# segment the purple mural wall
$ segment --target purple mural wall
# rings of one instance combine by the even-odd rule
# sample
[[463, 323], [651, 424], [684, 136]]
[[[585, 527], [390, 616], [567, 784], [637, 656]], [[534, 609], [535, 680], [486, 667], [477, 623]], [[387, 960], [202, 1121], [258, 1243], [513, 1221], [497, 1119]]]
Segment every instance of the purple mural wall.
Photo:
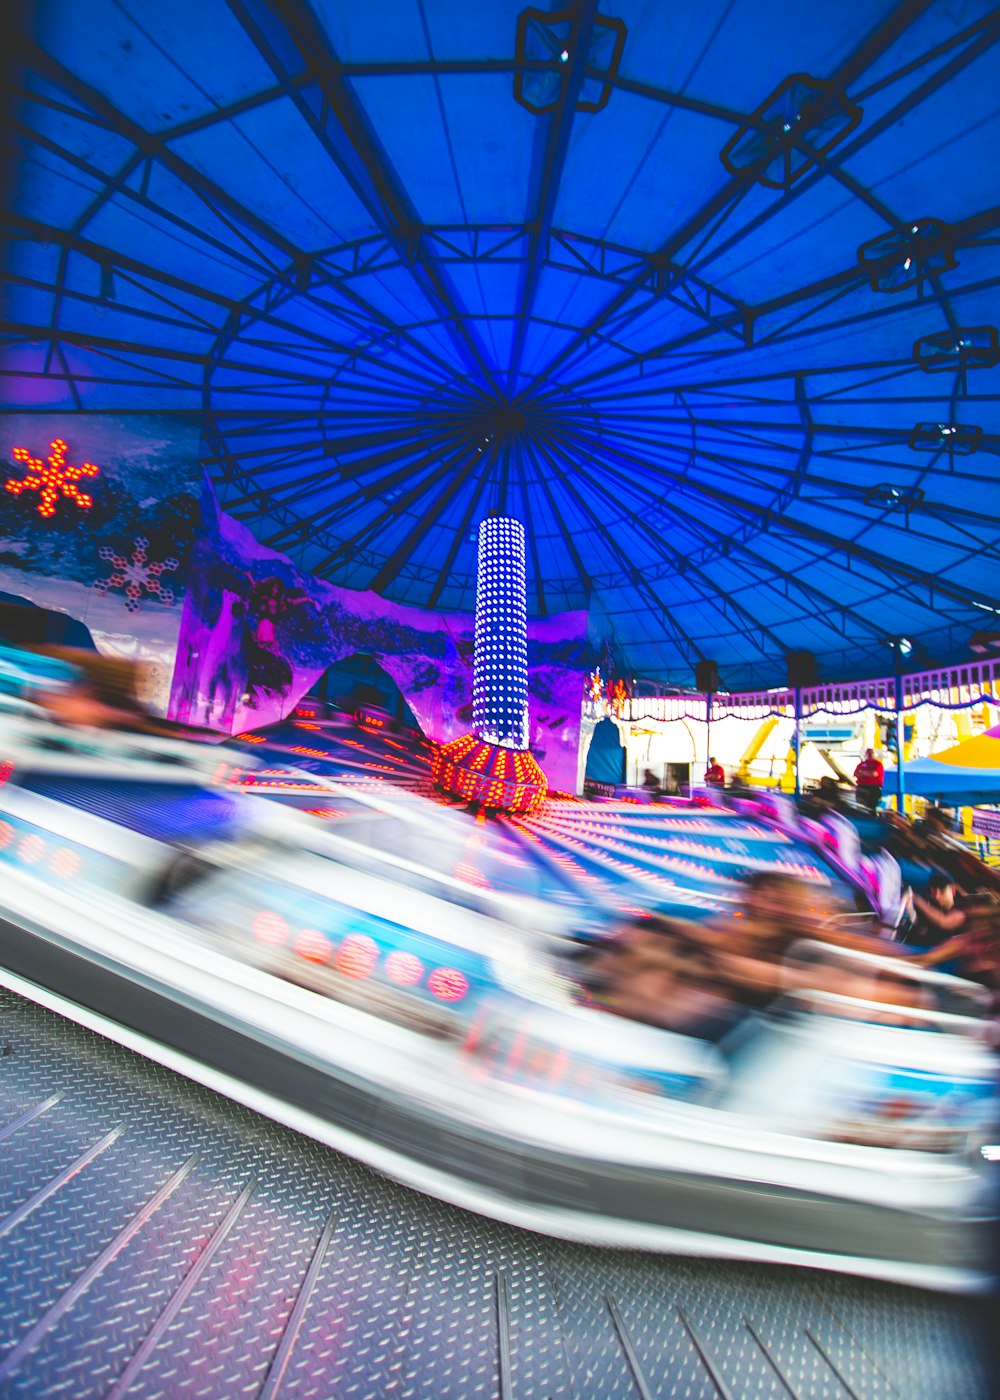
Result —
[[[202, 522], [191, 563], [169, 710], [175, 719], [237, 733], [265, 725], [287, 714], [331, 664], [358, 653], [371, 655], [396, 682], [426, 735], [441, 743], [470, 730], [474, 617], [428, 611], [389, 602], [376, 595], [339, 588], [298, 570], [287, 557], [259, 545], [247, 528], [220, 511], [208, 486], [202, 492]], [[580, 610], [529, 623], [528, 645], [531, 746], [555, 790], [576, 791], [582, 680], [588, 614]]]
[[[474, 617], [425, 611], [331, 585], [297, 570], [287, 557], [260, 546], [247, 529], [220, 510], [198, 464], [198, 430], [155, 415], [113, 415], [13, 414], [0, 421], [0, 597], [57, 609], [85, 624], [100, 651], [140, 662], [141, 696], [153, 709], [180, 720], [232, 733], [268, 724], [289, 711], [331, 664], [358, 653], [372, 655], [397, 684], [427, 736], [442, 743], [470, 730]], [[582, 677], [586, 667], [587, 613], [575, 611], [528, 624], [530, 744], [555, 790], [576, 790]]]
[[139, 662], [138, 687], [145, 703], [162, 714], [168, 702], [191, 552], [200, 526], [199, 496], [202, 478], [198, 429], [155, 416], [47, 414], [8, 414], [0, 420], [0, 598], [60, 611], [84, 624], [100, 652]]

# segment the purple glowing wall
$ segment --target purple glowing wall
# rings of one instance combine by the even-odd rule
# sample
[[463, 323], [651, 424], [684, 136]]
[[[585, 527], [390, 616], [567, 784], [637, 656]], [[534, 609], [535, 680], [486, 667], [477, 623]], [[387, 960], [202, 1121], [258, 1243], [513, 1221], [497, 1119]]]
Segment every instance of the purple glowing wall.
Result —
[[[0, 595], [62, 611], [86, 625], [101, 652], [142, 662], [143, 697], [153, 708], [179, 719], [229, 732], [264, 725], [287, 713], [329, 666], [356, 653], [373, 655], [396, 682], [428, 737], [444, 742], [472, 728], [473, 618], [398, 606], [376, 596], [335, 587], [296, 570], [288, 558], [259, 546], [247, 529], [220, 511], [199, 467], [197, 429], [156, 415], [10, 414], [0, 422]], [[586, 613], [565, 614], [528, 625], [530, 743], [556, 790], [575, 787]], [[66, 443], [65, 452], [50, 463], [53, 441]], [[97, 466], [94, 473], [66, 473], [86, 463]]]
[[[219, 511], [208, 487], [202, 501], [203, 524], [193, 559], [179, 642], [170, 709], [173, 718], [232, 732], [263, 726], [285, 715], [333, 663], [359, 653], [373, 656], [397, 685], [427, 736], [442, 743], [471, 729], [474, 618], [398, 605], [374, 595], [340, 588], [298, 571], [287, 557], [259, 545], [246, 527]], [[555, 790], [576, 790], [581, 688], [587, 620], [586, 612], [571, 612], [528, 624], [528, 669], [530, 744]]]

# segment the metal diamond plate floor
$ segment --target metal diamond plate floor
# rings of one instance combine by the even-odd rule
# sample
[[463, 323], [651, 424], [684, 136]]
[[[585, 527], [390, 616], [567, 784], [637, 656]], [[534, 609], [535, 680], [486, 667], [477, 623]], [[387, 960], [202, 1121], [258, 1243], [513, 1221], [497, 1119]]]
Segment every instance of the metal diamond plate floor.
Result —
[[0, 991], [0, 1396], [228, 1400], [241, 1396], [376, 1400], [380, 1397], [523, 1400], [674, 1400], [843, 1400], [986, 1400], [992, 1392], [975, 1303], [808, 1271], [591, 1250], [506, 1228], [424, 1198], [12, 995]]

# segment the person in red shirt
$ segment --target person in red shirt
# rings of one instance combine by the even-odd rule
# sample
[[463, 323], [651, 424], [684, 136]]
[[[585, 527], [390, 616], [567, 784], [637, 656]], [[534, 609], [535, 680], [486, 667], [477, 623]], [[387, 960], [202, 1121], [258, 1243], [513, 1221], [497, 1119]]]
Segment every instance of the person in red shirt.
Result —
[[866, 807], [874, 814], [877, 809], [882, 796], [884, 780], [884, 768], [882, 763], [874, 757], [873, 749], [869, 748], [865, 752], [864, 758], [857, 766], [854, 772], [857, 799], [860, 804]]
[[704, 778], [706, 785], [722, 788], [725, 786], [725, 772], [721, 765], [719, 765], [714, 757], [710, 757], [708, 766], [705, 771]]

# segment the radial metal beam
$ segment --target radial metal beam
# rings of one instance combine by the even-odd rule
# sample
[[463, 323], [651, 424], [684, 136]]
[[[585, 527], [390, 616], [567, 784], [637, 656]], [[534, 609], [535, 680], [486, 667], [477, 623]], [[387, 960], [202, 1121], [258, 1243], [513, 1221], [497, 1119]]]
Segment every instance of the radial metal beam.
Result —
[[[863, 268], [855, 261], [839, 271], [755, 305], [748, 305], [737, 311], [721, 315], [716, 324], [702, 325], [664, 342], [622, 356], [618, 361], [573, 378], [567, 375], [565, 382], [569, 387], [580, 388], [640, 366], [645, 367], [658, 360], [701, 342], [723, 327], [734, 331], [747, 320], [752, 322], [790, 307], [823, 297], [832, 292], [845, 293], [869, 280], [872, 267]], [[954, 225], [949, 232], [949, 243], [955, 246], [972, 245], [979, 234], [1000, 225], [1000, 206], [994, 206]], [[581, 333], [575, 340], [577, 350], [585, 345], [588, 335]], [[841, 371], [852, 366], [836, 365], [828, 372]], [[560, 352], [557, 360], [562, 364], [569, 356]], [[892, 265], [894, 254], [884, 260], [886, 266]], [[671, 374], [676, 377], [676, 367], [672, 367]]]
[[[567, 528], [549, 483], [546, 462], [540, 460], [543, 455], [539, 449], [534, 454], [538, 471], [538, 482], [548, 502], [553, 517], [561, 532], [564, 544], [577, 572], [578, 580], [583, 589], [589, 604], [592, 588], [592, 576], [589, 568], [580, 554], [571, 531]], [[551, 461], [550, 456], [546, 456], [546, 461]]]
[[[1000, 39], [1000, 10], [995, 9], [983, 20], [967, 29], [968, 34], [978, 33], [978, 38], [947, 64], [928, 76], [925, 81], [909, 91], [871, 123], [863, 125], [858, 134], [837, 151], [836, 155], [819, 165], [816, 170], [806, 175], [784, 194], [779, 204], [782, 210], [811, 190], [824, 176], [843, 164], [882, 134], [903, 121], [914, 107], [931, 95]], [[759, 214], [713, 249], [710, 256], [697, 265], [702, 266], [712, 258], [723, 255], [739, 242], [749, 237], [766, 222], [774, 210], [770, 209]], [[940, 50], [938, 46], [923, 57], [922, 62]]]
[[493, 461], [496, 448], [495, 443], [488, 460], [475, 482], [459, 525], [455, 532], [430, 593], [427, 604], [429, 608], [436, 608], [447, 584], [459, 550], [470, 529], [477, 506], [482, 499], [488, 485], [493, 467]]
[[[118, 191], [122, 199], [153, 215], [186, 236], [221, 255], [243, 274], [258, 277], [274, 270], [274, 264], [256, 248], [254, 257], [228, 243], [155, 202], [141, 189], [134, 189], [125, 184]], [[91, 209], [98, 207], [109, 186], [107, 174], [76, 153], [68, 150], [53, 139], [14, 120], [10, 125], [11, 131], [56, 157], [91, 180], [102, 185], [102, 195], [92, 202]], [[61, 288], [57, 281], [56, 290]]]
[[[991, 597], [976, 590], [960, 588], [920, 569], [897, 560], [889, 560], [879, 552], [768, 508], [755, 506], [738, 495], [717, 486], [712, 486], [658, 465], [656, 470], [682, 493], [689, 493], [729, 507], [739, 516], [749, 515], [769, 529], [777, 526], [793, 535], [824, 545], [847, 558], [870, 565], [884, 576], [916, 583], [930, 592], [967, 606], [976, 605], [992, 610], [1000, 607], [1000, 597]], [[650, 463], [604, 444], [604, 451], [649, 471]]]
[[[632, 529], [655, 550], [669, 554], [673, 559], [675, 568], [683, 562], [685, 574], [695, 574], [710, 591], [699, 590], [704, 601], [711, 604], [714, 596], [719, 598], [743, 619], [748, 628], [766, 638], [783, 653], [787, 649], [784, 641], [731, 595], [726, 593], [698, 566], [685, 559], [679, 551], [654, 530], [645, 516], [630, 511]], [[609, 507], [622, 509], [622, 500], [611, 492], [606, 483], [594, 476], [585, 463], [578, 463], [576, 469], [590, 483], [593, 490], [604, 498]], [[623, 471], [616, 471], [612, 474], [618, 479], [624, 491], [636, 487]], [[764, 646], [758, 644], [758, 650], [766, 654]], [[744, 634], [750, 640], [751, 631]]]
[[[436, 439], [422, 439], [418, 445], [413, 443], [401, 444], [394, 450], [379, 454], [365, 463], [365, 473], [406, 461], [406, 467], [373, 484], [369, 482], [361, 484], [356, 492], [335, 502], [323, 524], [327, 528], [333, 519], [344, 517], [347, 500], [355, 504], [370, 501], [374, 492], [393, 490], [405, 482], [411, 481], [413, 474], [446, 455], [454, 440], [452, 436], [439, 435]], [[266, 539], [273, 548], [283, 539], [298, 533], [297, 529], [287, 527]], [[310, 493], [296, 490], [289, 496], [278, 497], [286, 508], [297, 503]], [[312, 527], [316, 517], [305, 523]], [[363, 473], [352, 474], [357, 481]], [[341, 477], [345, 484], [351, 477]], [[417, 453], [417, 461], [412, 460]], [[300, 483], [290, 483], [295, 487]]]
[[[111, 192], [140, 205], [236, 261], [253, 268], [257, 275], [266, 270], [291, 293], [302, 294], [297, 272], [309, 263], [307, 253], [180, 157], [166, 144], [167, 136], [151, 134], [120, 112], [101, 92], [87, 84], [23, 34], [11, 30], [11, 44], [24, 63], [67, 92], [105, 124], [131, 142], [148, 161], [156, 161], [201, 198], [207, 207], [256, 253], [256, 263], [237, 248], [220, 242], [204, 229], [195, 228], [149, 198], [143, 189], [135, 190], [124, 183], [129, 161], [116, 179], [95, 168], [91, 170], [79, 156], [63, 150], [38, 132], [26, 129], [28, 138], [55, 149], [61, 158], [84, 169], [103, 187], [99, 195], [86, 211], [91, 217]], [[342, 290], [372, 321], [399, 332], [383, 315], [370, 306], [352, 289], [345, 286]], [[232, 327], [237, 327], [245, 315], [261, 316], [267, 312], [251, 307], [252, 299], [260, 294], [257, 289], [233, 311]], [[239, 231], [242, 226], [281, 255], [284, 262], [279, 265]], [[436, 363], [437, 357], [430, 349], [406, 336], [426, 360]], [[369, 357], [365, 348], [351, 349], [360, 359]], [[295, 92], [296, 81], [289, 79]]]
[[[671, 474], [667, 464], [634, 457], [606, 442], [594, 439], [594, 449], [602, 453], [606, 461], [609, 456], [618, 456], [631, 462], [638, 466], [642, 463], [647, 473], [669, 478]], [[710, 452], [702, 445], [699, 449], [700, 456], [716, 462], [722, 467], [731, 470], [733, 460], [731, 456], [723, 456]], [[701, 480], [688, 474], [683, 479], [690, 491], [708, 493], [712, 488]], [[771, 518], [776, 518], [793, 497], [789, 496], [784, 503], [773, 504], [756, 509], [766, 510]], [[876, 523], [874, 519], [868, 520], [845, 512], [853, 523], [860, 526]], [[729, 544], [740, 542], [740, 536], [735, 530], [725, 537]], [[924, 535], [928, 542], [937, 541], [938, 536]], [[912, 539], [917, 533], [910, 527], [906, 533]], [[761, 470], [760, 463], [750, 463], [753, 470]], [[675, 501], [671, 500], [671, 510], [680, 510]], [[842, 541], [842, 546], [846, 548], [847, 541]], [[996, 523], [990, 520], [983, 523]]]
[[532, 575], [538, 616], [545, 617], [548, 613], [543, 576], [538, 546], [538, 538], [534, 522], [534, 512], [531, 499], [531, 494], [528, 489], [523, 451], [518, 454], [515, 465], [525, 517], [524, 521], [525, 533], [532, 564]]
[[[421, 508], [420, 517], [415, 525], [386, 559], [372, 580], [370, 586], [376, 593], [381, 593], [393, 583], [415, 550], [433, 528], [439, 524], [444, 513], [479, 467], [479, 461], [473, 455], [466, 462], [431, 500]], [[488, 479], [489, 471], [488, 466], [482, 475]]]
[[[884, 642], [887, 633], [863, 613], [824, 592], [805, 575], [788, 573], [775, 560], [759, 554], [736, 534], [724, 531], [721, 526], [714, 526], [687, 510], [673, 497], [665, 507], [669, 514], [680, 520], [696, 534], [715, 536], [715, 551], [726, 545], [736, 549], [763, 570], [781, 580], [786, 590], [793, 586], [831, 610], [851, 617], [854, 622]], [[684, 555], [675, 549], [672, 553], [673, 569], [685, 574], [694, 568], [713, 591], [730, 599], [735, 606], [742, 608], [730, 595], [725, 595], [691, 555]], [[634, 471], [630, 472], [610, 461], [605, 452], [602, 465], [612, 478], [621, 481], [623, 488], [637, 485]], [[660, 502], [653, 486], [643, 484], [642, 489], [649, 493], [651, 508]], [[755, 627], [761, 627], [756, 618], [743, 609], [745, 614]], [[602, 444], [595, 443], [595, 453]]]
[[112, 249], [107, 245], [39, 220], [8, 211], [4, 216], [4, 222], [13, 233], [46, 244], [50, 244], [76, 252], [100, 266], [110, 266], [116, 271], [128, 272], [196, 298], [209, 306], [224, 309], [228, 314], [239, 304], [232, 298], [212, 288], [196, 283], [154, 266], [132, 254]]
[[541, 273], [547, 255], [548, 243], [577, 104], [586, 74], [587, 60], [594, 31], [598, 0], [574, 0], [570, 7], [571, 27], [565, 50], [568, 56], [561, 73], [558, 103], [551, 114], [542, 119], [536, 136], [531, 189], [528, 204], [535, 212], [530, 234], [528, 261], [523, 270], [521, 295], [507, 384], [508, 395], [515, 392], [526, 336]]
[[[547, 460], [562, 489], [585, 517], [591, 521], [610, 552], [618, 561], [627, 579], [657, 615], [670, 639], [678, 646], [688, 661], [706, 659], [697, 643], [676, 619], [648, 581], [606, 529], [606, 524], [577, 489], [566, 473], [560, 466], [555, 454], [539, 444], [537, 449]], [[570, 535], [557, 512], [565, 542], [569, 545]], [[555, 509], [554, 497], [550, 491], [550, 498]]]
[[[472, 440], [459, 443], [442, 461], [440, 452], [435, 450], [426, 454], [409, 468], [410, 477], [428, 467], [433, 468], [371, 518], [350, 538], [342, 541], [324, 559], [319, 567], [318, 573], [343, 559], [349, 559], [353, 550], [383, 530], [418, 501], [422, 495], [436, 485], [439, 481], [464, 463], [467, 471], [469, 463], [475, 463]], [[380, 482], [380, 487], [384, 490], [385, 484]]]
[[29, 342], [50, 342], [54, 345], [61, 342], [99, 351], [104, 350], [153, 359], [162, 359], [197, 365], [203, 367], [206, 362], [206, 355], [176, 347], [158, 346], [127, 341], [117, 338], [66, 330], [56, 327], [45, 327], [20, 323], [6, 322], [2, 328], [8, 335]]
[[[174, 153], [161, 137], [150, 132], [128, 117], [105, 95], [67, 68], [23, 32], [12, 28], [6, 38], [16, 56], [30, 69], [39, 73], [99, 116], [147, 157], [155, 159], [200, 196], [218, 213], [222, 211], [238, 221], [264, 243], [290, 261], [301, 255], [299, 249], [279, 231], [241, 204], [207, 177]], [[101, 171], [102, 181], [107, 182], [108, 176]]]
[[[8, 220], [11, 229], [74, 252], [94, 262], [97, 267], [111, 269], [147, 294], [156, 297], [186, 316], [186, 322], [177, 322], [197, 333], [219, 337], [226, 322], [212, 322], [181, 306], [156, 288], [169, 287], [225, 311], [231, 323], [239, 325], [246, 304], [153, 267], [147, 263], [71, 232], [13, 215]], [[383, 359], [373, 352], [337, 340], [314, 329], [303, 328], [271, 312], [255, 310], [254, 317], [260, 324], [312, 343], [317, 356], [336, 354], [370, 362], [373, 368], [384, 369]], [[402, 364], [394, 370], [426, 394], [433, 382], [419, 377]], [[99, 295], [88, 297], [76, 290], [62, 295], [103, 306], [107, 300]], [[257, 366], [255, 372], [277, 376], [293, 373]], [[117, 297], [115, 307], [126, 312], [132, 310]], [[149, 321], [167, 320], [147, 311], [143, 313]]]
[[[874, 29], [832, 76], [831, 83], [844, 88], [896, 40], [931, 4], [933, 0], [903, 0]], [[730, 178], [698, 211], [676, 229], [658, 249], [658, 256], [669, 263], [697, 232], [731, 204], [743, 190], [751, 186], [773, 157], [768, 150], [758, 160]], [[604, 306], [549, 362], [526, 388], [531, 389], [538, 383], [551, 378], [555, 370], [565, 363], [619, 311], [626, 306], [635, 289], [626, 287], [613, 296]]]
[[[400, 183], [334, 51], [329, 36], [303, 0], [228, 0], [231, 10], [278, 79], [285, 85], [302, 118], [374, 221], [399, 252], [409, 273], [430, 305], [442, 313], [446, 330], [465, 362], [496, 390], [494, 377], [483, 350], [466, 321], [466, 313], [442, 269], [435, 264], [426, 247], [421, 249], [422, 221]], [[310, 74], [316, 86], [316, 101], [309, 87], [301, 85], [301, 71]]]

